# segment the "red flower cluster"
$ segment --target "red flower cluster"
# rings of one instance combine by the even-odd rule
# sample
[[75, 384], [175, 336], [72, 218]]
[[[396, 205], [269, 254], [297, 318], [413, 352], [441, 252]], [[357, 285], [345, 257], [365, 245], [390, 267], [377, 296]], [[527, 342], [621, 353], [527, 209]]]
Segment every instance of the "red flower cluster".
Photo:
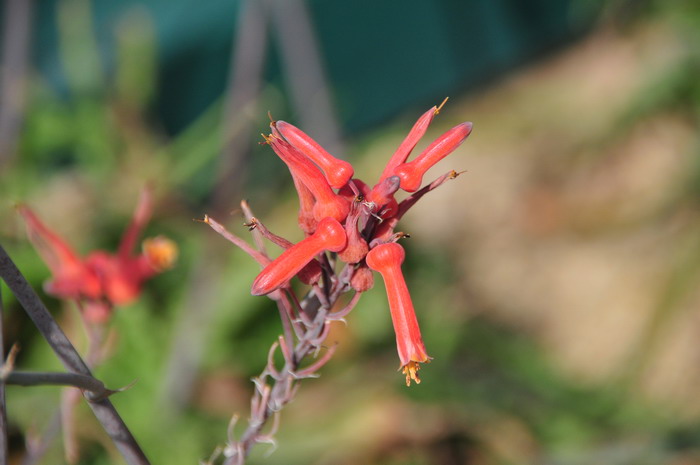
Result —
[[[326, 251], [338, 253], [339, 259], [355, 267], [348, 284], [358, 292], [364, 292], [373, 286], [372, 270], [380, 272], [384, 280], [396, 336], [401, 367], [409, 386], [411, 380], [420, 382], [417, 373], [420, 364], [431, 360], [425, 349], [409, 293], [401, 271], [401, 265], [404, 259], [404, 248], [395, 242], [406, 235], [394, 232], [398, 220], [423, 195], [459, 173], [453, 171], [442, 176], [432, 183], [421, 188], [422, 180], [426, 171], [457, 148], [472, 131], [472, 123], [467, 122], [457, 125], [438, 138], [409, 163], [407, 159], [435, 116], [443, 105], [429, 109], [420, 117], [388, 163], [376, 184], [371, 188], [363, 182], [353, 178], [354, 170], [349, 163], [335, 158], [301, 130], [283, 121], [272, 121], [271, 134], [264, 139], [289, 168], [298, 193], [300, 204], [298, 224], [308, 237], [286, 249], [281, 255], [266, 266], [254, 281], [251, 291], [254, 296], [268, 294], [287, 286], [290, 280], [297, 275], [306, 283], [314, 284], [321, 279], [321, 265], [315, 258]], [[399, 189], [413, 193], [399, 203], [394, 197]]]
[[57, 297], [74, 300], [79, 303], [87, 320], [93, 323], [103, 323], [108, 320], [115, 306], [128, 304], [138, 298], [144, 282], [156, 274], [172, 267], [177, 257], [178, 249], [174, 242], [162, 236], [147, 239], [143, 241], [141, 254], [133, 255], [132, 252], [141, 231], [150, 218], [152, 208], [151, 197], [148, 191], [144, 189], [131, 222], [124, 233], [117, 254], [111, 254], [100, 250], [89, 253], [84, 259], [78, 256], [66, 242], [42, 223], [36, 215], [26, 206], [22, 205], [18, 207], [19, 212], [25, 219], [30, 240], [52, 273], [52, 279], [46, 282], [44, 286], [46, 292]]

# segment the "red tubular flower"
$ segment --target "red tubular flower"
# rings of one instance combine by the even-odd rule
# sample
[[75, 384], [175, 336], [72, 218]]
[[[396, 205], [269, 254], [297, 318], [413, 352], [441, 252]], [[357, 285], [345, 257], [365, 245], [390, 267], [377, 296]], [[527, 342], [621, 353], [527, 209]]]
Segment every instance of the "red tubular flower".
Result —
[[376, 246], [366, 255], [366, 262], [369, 267], [381, 274], [385, 284], [393, 323], [396, 336], [397, 348], [401, 364], [401, 368], [406, 377], [406, 383], [409, 387], [411, 380], [421, 383], [417, 373], [420, 367], [418, 363], [425, 363], [430, 361], [423, 342], [412, 302], [401, 269], [405, 254], [403, 247], [396, 243], [387, 243]]
[[468, 137], [471, 132], [473, 126], [471, 122], [465, 122], [454, 127], [438, 138], [429, 146], [414, 160], [410, 162], [401, 164], [395, 168], [394, 174], [401, 178], [401, 183], [400, 188], [408, 192], [415, 192], [420, 186], [424, 175], [426, 171], [453, 151]]
[[[398, 148], [387, 164], [380, 178], [380, 182], [393, 175], [396, 167], [405, 162], [413, 149], [426, 132], [435, 115], [439, 114], [439, 109], [433, 106], [419, 118], [407, 136]], [[441, 103], [440, 108], [443, 107]]]
[[347, 242], [345, 231], [341, 224], [330, 216], [320, 221], [314, 234], [304, 239], [283, 252], [280, 256], [268, 265], [254, 280], [251, 290], [252, 295], [264, 295], [282, 287], [318, 254], [327, 250], [337, 252], [343, 249]]
[[318, 221], [330, 216], [340, 222], [344, 221], [349, 211], [349, 202], [343, 197], [335, 194], [321, 172], [312, 162], [286, 141], [273, 135], [268, 140], [273, 149], [289, 168], [292, 173], [310, 190], [316, 200], [313, 210], [314, 218]]
[[331, 187], [338, 189], [345, 185], [353, 176], [354, 170], [351, 164], [345, 161], [337, 159], [330, 154], [309, 136], [298, 128], [289, 123], [282, 121], [278, 121], [273, 123], [285, 139], [293, 146], [299, 150], [308, 157], [322, 169]]

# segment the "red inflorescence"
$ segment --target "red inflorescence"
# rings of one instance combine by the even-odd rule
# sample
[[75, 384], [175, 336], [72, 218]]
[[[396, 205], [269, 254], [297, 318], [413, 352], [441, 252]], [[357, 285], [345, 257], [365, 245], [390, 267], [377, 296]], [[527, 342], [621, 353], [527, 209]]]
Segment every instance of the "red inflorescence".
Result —
[[52, 279], [46, 282], [44, 286], [46, 292], [57, 297], [73, 300], [79, 303], [86, 319], [92, 323], [105, 323], [112, 314], [114, 307], [131, 303], [139, 297], [144, 282], [153, 276], [172, 267], [177, 259], [178, 249], [174, 242], [162, 236], [146, 239], [142, 242], [142, 253], [135, 255], [133, 253], [138, 237], [148, 221], [151, 213], [151, 197], [148, 191], [144, 189], [131, 222], [124, 233], [117, 254], [112, 254], [101, 250], [93, 251], [84, 258], [79, 257], [65, 241], [43, 224], [32, 210], [23, 204], [18, 207], [18, 211], [25, 219], [29, 239], [52, 273]]
[[[301, 274], [307, 265], [327, 251], [338, 253], [337, 257], [353, 270], [343, 285], [360, 293], [373, 286], [372, 270], [378, 271], [384, 280], [395, 330], [401, 368], [409, 385], [411, 381], [420, 382], [417, 373], [420, 364], [430, 361], [424, 346], [411, 299], [401, 271], [405, 250], [395, 242], [407, 234], [393, 232], [397, 222], [421, 196], [459, 174], [453, 171], [442, 176], [430, 184], [421, 187], [423, 177], [428, 169], [455, 150], [471, 133], [472, 123], [467, 122], [455, 126], [437, 139], [412, 161], [406, 161], [442, 106], [430, 108], [421, 116], [390, 160], [372, 189], [358, 179], [352, 179], [354, 171], [351, 165], [330, 155], [309, 136], [289, 123], [278, 121], [271, 122], [271, 134], [264, 139], [288, 166], [300, 197], [299, 226], [307, 235], [306, 239], [290, 247], [262, 270], [255, 280], [251, 289], [252, 295], [263, 295], [288, 287], [290, 279]], [[399, 203], [394, 195], [400, 190], [413, 193]]]

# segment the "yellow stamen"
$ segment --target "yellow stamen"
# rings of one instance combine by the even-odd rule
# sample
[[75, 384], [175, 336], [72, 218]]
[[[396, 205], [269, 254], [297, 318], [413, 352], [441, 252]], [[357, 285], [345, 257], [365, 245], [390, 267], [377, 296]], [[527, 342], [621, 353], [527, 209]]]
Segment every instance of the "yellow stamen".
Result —
[[414, 361], [409, 361], [406, 365], [401, 368], [406, 377], [406, 385], [410, 386], [412, 380], [416, 382], [416, 384], [420, 384], [421, 381], [417, 374], [420, 368], [419, 363]]
[[437, 115], [441, 112], [440, 111], [445, 104], [449, 98], [450, 97], [446, 97], [440, 105], [434, 110], [434, 114]]
[[[175, 242], [163, 236], [156, 236], [158, 237], [145, 239], [142, 246], [145, 254], [149, 262], [154, 269], [160, 272], [168, 269], [172, 267], [177, 259], [178, 253], [178, 248]], [[206, 215], [204, 221], [207, 222], [208, 218]]]

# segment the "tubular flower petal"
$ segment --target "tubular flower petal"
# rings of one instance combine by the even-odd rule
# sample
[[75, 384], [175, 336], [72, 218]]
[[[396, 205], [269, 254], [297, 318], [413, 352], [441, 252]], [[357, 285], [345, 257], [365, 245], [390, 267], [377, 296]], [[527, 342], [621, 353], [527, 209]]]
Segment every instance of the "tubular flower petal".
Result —
[[293, 182], [297, 192], [300, 204], [297, 220], [300, 227], [304, 233], [308, 235], [314, 232], [318, 223], [318, 222], [314, 216], [314, 208], [316, 201], [312, 193], [297, 177], [292, 174]]
[[465, 122], [454, 127], [438, 138], [429, 146], [414, 160], [410, 162], [401, 164], [395, 168], [394, 174], [401, 178], [401, 189], [410, 192], [415, 192], [420, 186], [425, 172], [457, 148], [470, 134], [473, 126], [471, 122]]
[[[295, 171], [290, 168], [290, 172], [299, 200], [300, 205], [298, 215], [298, 223], [303, 232], [308, 235], [312, 234], [315, 230], [318, 222], [315, 218], [313, 211], [316, 201], [310, 189], [296, 176]], [[271, 126], [272, 137], [263, 136], [268, 144], [272, 145], [271, 142], [271, 137], [283, 138], [281, 134], [277, 129], [276, 124], [272, 123]]]
[[422, 338], [412, 302], [401, 269], [405, 254], [403, 247], [395, 243], [387, 243], [376, 246], [367, 254], [366, 263], [373, 270], [377, 271], [381, 274], [385, 284], [393, 323], [396, 335], [397, 348], [401, 364], [401, 368], [406, 377], [407, 387], [412, 380], [421, 383], [417, 373], [419, 369], [419, 363], [425, 363], [431, 360], [426, 351]]
[[343, 160], [339, 160], [331, 155], [309, 136], [298, 128], [289, 123], [282, 121], [278, 121], [273, 123], [285, 139], [293, 146], [299, 150], [308, 157], [322, 169], [331, 187], [338, 189], [345, 185], [353, 176], [354, 170], [351, 164]]
[[349, 202], [341, 196], [335, 194], [319, 169], [308, 159], [286, 141], [278, 137], [272, 136], [268, 140], [273, 149], [285, 163], [293, 174], [310, 190], [316, 200], [313, 210], [314, 218], [318, 221], [330, 216], [340, 222], [344, 221], [349, 211]]
[[269, 264], [254, 280], [251, 290], [251, 295], [262, 295], [267, 294], [283, 286], [320, 252], [327, 251], [338, 252], [345, 247], [347, 240], [344, 229], [336, 219], [329, 217], [320, 221], [315, 233], [286, 250], [276, 259]]

